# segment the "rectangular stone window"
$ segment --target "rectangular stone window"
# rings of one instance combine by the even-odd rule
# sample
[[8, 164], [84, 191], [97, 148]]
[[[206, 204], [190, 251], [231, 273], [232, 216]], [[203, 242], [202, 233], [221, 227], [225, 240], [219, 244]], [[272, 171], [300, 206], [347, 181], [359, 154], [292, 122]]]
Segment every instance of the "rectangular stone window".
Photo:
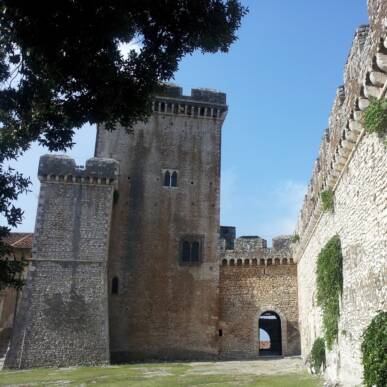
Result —
[[183, 265], [199, 265], [203, 260], [203, 249], [204, 235], [185, 235], [181, 238], [180, 247], [180, 263]]

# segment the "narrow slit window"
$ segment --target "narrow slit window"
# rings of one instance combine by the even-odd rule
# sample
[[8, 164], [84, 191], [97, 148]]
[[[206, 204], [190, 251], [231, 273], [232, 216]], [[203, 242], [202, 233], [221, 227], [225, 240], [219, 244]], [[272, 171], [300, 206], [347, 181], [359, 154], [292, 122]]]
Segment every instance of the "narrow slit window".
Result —
[[175, 170], [172, 174], [171, 179], [171, 186], [173, 187], [177, 187], [177, 173]]
[[119, 284], [118, 277], [114, 277], [112, 280], [112, 284], [111, 293], [115, 295], [117, 295], [119, 290]]
[[164, 177], [164, 186], [170, 186], [171, 178], [170, 172], [168, 171], [166, 171]]

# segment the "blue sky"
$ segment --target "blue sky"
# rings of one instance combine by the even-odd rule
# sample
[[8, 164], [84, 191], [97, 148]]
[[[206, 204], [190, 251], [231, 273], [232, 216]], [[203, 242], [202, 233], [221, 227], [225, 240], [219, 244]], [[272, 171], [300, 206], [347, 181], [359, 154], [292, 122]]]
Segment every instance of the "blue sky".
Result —
[[[326, 0], [322, 1], [292, 0], [265, 1], [251, 0], [242, 2], [250, 7], [250, 12], [244, 19], [238, 34], [239, 38], [227, 54], [196, 54], [184, 58], [172, 82], [181, 85], [188, 94], [193, 87], [206, 87], [226, 92], [229, 106], [229, 112], [223, 128], [222, 149], [221, 224], [237, 226], [237, 235], [259, 235], [270, 240], [273, 236], [292, 232], [307, 184], [310, 178], [314, 160], [317, 156], [321, 136], [328, 123], [328, 118], [337, 87], [342, 83], [343, 69], [355, 30], [361, 24], [367, 23], [366, 0]], [[33, 231], [39, 186], [36, 176], [39, 156], [48, 152], [43, 148], [34, 146], [17, 162], [11, 165], [32, 178], [33, 182], [32, 192], [20, 198], [17, 204], [25, 210], [25, 220], [17, 231]], [[94, 154], [95, 129], [87, 126], [78, 132], [75, 140], [77, 144], [68, 154], [76, 159], [78, 164], [84, 164], [85, 160]]]

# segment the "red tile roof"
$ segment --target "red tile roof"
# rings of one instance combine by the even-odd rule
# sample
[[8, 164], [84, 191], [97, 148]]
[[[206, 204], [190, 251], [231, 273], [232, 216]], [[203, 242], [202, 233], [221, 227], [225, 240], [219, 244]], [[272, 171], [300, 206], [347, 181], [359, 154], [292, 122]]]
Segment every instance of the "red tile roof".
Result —
[[12, 234], [11, 232], [7, 238], [5, 238], [5, 243], [11, 246], [11, 247], [23, 249], [31, 249], [32, 245], [33, 233], [23, 233], [13, 232]]

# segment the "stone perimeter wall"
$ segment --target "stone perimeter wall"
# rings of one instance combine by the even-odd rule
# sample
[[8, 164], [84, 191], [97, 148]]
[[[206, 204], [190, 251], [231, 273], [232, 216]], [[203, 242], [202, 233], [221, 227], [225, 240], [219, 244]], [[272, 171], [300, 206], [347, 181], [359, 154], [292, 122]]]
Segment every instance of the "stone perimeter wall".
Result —
[[28, 270], [27, 283], [23, 291], [20, 307], [16, 317], [11, 345], [5, 360], [5, 368], [21, 368], [99, 364], [109, 362], [108, 307], [107, 302], [107, 262], [113, 192], [118, 172], [118, 163], [113, 160], [95, 158], [88, 160], [84, 170], [76, 168], [74, 160], [64, 156], [53, 156], [48, 155], [40, 157], [39, 176], [41, 183], [31, 262]]
[[259, 356], [259, 316], [266, 311], [274, 311], [281, 317], [282, 345], [283, 355], [298, 355], [300, 351], [300, 342], [298, 326], [297, 285], [297, 268], [292, 259], [291, 242], [289, 237], [280, 237], [273, 240], [273, 249], [266, 248], [266, 241], [259, 238], [239, 238], [235, 240], [235, 247], [231, 250], [224, 249], [224, 240], [221, 241], [220, 254], [221, 267], [220, 272], [220, 329], [222, 329], [222, 336], [220, 340], [220, 357], [225, 358], [239, 359], [248, 358], [255, 358]]
[[[339, 234], [342, 243], [344, 287], [341, 302], [338, 342], [332, 351], [327, 354], [327, 365], [326, 376], [330, 381], [352, 386], [360, 384], [362, 380], [361, 349], [361, 334], [379, 310], [386, 310], [387, 288], [386, 284], [387, 272], [387, 150], [384, 142], [386, 137], [373, 134], [365, 134], [362, 125], [362, 111], [368, 106], [370, 97], [378, 97], [387, 77], [387, 32], [385, 28], [387, 13], [387, 2], [369, 0], [370, 26], [362, 26], [357, 30], [345, 69], [344, 86], [340, 87], [330, 116], [329, 125], [322, 142], [319, 155], [300, 216], [296, 232], [301, 238], [295, 249], [295, 257], [298, 263], [299, 318], [300, 322], [302, 357], [306, 359], [316, 338], [323, 335], [321, 310], [316, 305], [316, 263], [318, 254], [332, 235]], [[322, 213], [319, 196], [321, 190], [331, 188], [334, 192], [334, 212]]]

